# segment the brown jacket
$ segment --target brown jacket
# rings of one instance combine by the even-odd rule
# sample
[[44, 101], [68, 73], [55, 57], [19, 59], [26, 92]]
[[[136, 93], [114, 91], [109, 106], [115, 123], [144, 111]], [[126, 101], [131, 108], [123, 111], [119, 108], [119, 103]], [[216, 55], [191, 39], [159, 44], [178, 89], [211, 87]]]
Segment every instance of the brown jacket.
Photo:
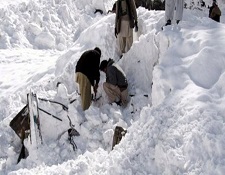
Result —
[[216, 15], [221, 16], [221, 12], [218, 6], [215, 6], [212, 10], [211, 15], [210, 13], [210, 18], [214, 18]]
[[120, 2], [125, 1], [127, 5], [128, 6], [123, 8], [127, 8], [127, 13], [130, 24], [130, 27], [133, 28], [134, 28], [135, 21], [136, 23], [137, 21], [137, 15], [136, 8], [134, 0], [117, 0], [116, 5], [116, 12], [115, 27], [118, 34], [120, 31], [121, 21], [122, 15], [123, 17], [122, 10], [122, 3]]
[[220, 22], [221, 11], [217, 5], [215, 5], [211, 7], [212, 9], [211, 8], [211, 13], [209, 15], [210, 18], [218, 22]]

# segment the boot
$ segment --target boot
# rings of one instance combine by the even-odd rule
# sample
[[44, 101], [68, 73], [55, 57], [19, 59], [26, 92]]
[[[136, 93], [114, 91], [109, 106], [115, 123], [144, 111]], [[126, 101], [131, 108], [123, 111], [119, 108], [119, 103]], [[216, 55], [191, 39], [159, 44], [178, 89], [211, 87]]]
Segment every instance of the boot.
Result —
[[165, 26], [170, 25], [171, 25], [171, 20], [167, 20], [166, 24], [165, 25]]

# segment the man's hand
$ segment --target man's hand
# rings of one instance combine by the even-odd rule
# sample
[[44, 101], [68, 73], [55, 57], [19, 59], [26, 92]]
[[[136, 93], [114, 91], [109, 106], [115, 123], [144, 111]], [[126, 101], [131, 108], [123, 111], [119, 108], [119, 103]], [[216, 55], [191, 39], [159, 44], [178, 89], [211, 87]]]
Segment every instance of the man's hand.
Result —
[[135, 21], [135, 32], [139, 31], [138, 30], [138, 23], [139, 22]]

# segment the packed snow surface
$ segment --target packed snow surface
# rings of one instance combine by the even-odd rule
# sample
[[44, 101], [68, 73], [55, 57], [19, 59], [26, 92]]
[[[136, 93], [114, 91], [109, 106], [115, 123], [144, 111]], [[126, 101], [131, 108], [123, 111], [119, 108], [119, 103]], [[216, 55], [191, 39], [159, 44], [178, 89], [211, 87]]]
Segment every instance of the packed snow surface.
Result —
[[[172, 175], [176, 174], [183, 175], [223, 175], [225, 171], [225, 89], [224, 85], [225, 79], [225, 10], [223, 1], [217, 1], [222, 13], [220, 24], [211, 20], [208, 16], [208, 6], [212, 5], [210, 0], [206, 1], [206, 8], [197, 7], [190, 9], [184, 9], [183, 19], [178, 25], [174, 23], [161, 29], [165, 23], [164, 16], [164, 11], [149, 11], [141, 7], [137, 9], [138, 15], [138, 32], [134, 32], [134, 42], [130, 50], [119, 59], [116, 40], [114, 33], [115, 14], [106, 12], [113, 7], [114, 0], [16, 0], [12, 1], [1, 0], [0, 5], [0, 130], [0, 174], [17, 175], [22, 174], [33, 175], [37, 174], [90, 175], [148, 175]], [[81, 108], [77, 85], [75, 81], [75, 66], [82, 53], [87, 50], [99, 47], [102, 51], [101, 61], [110, 58], [120, 65], [126, 74], [129, 86], [130, 103], [124, 108], [113, 104], [109, 105], [102, 86], [106, 74], [102, 73], [97, 95], [100, 99], [92, 104], [88, 110], [83, 112]], [[27, 94], [31, 92], [35, 93], [39, 99], [38, 106], [52, 115], [39, 111], [43, 144], [38, 144], [38, 148], [30, 144], [29, 138], [25, 139], [24, 143], [30, 155], [16, 164], [21, 148], [21, 142], [19, 138], [9, 125], [12, 120], [27, 103]], [[112, 142], [115, 126], [120, 126], [128, 131], [122, 141], [112, 149]], [[69, 141], [67, 131], [72, 126], [79, 132], [80, 136], [72, 137], [78, 148], [74, 151]], [[66, 106], [67, 111], [62, 105], [43, 100], [57, 101]], [[97, 9], [103, 9], [103, 14], [93, 12]]]

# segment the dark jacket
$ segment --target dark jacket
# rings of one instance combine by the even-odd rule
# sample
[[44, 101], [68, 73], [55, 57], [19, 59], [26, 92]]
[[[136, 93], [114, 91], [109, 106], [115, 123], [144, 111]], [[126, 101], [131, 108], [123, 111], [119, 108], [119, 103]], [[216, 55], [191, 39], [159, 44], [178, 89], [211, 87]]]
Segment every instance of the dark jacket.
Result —
[[124, 73], [120, 67], [118, 65], [114, 64], [114, 61], [112, 60], [110, 60], [107, 66], [106, 75], [106, 82], [114, 85], [120, 87], [118, 88], [126, 89], [128, 85], [127, 82], [127, 80]]
[[122, 5], [121, 1], [126, 1], [127, 7], [127, 14], [129, 19], [130, 27], [130, 28], [134, 28], [135, 24], [136, 21], [137, 23], [137, 15], [136, 8], [134, 0], [117, 0], [116, 5], [116, 10], [115, 27], [118, 34], [120, 31], [121, 21], [121, 17], [125, 14], [122, 14]]
[[96, 80], [96, 84], [98, 84], [100, 79], [100, 74], [99, 70], [100, 58], [101, 56], [97, 51], [93, 50], [88, 50], [83, 53], [77, 63], [76, 68], [76, 72], [80, 72], [86, 75], [90, 82], [93, 87], [94, 85], [94, 80]]
[[214, 20], [218, 22], [220, 22], [220, 20], [221, 12], [219, 8], [215, 3], [214, 5], [210, 7], [209, 12], [209, 17]]

